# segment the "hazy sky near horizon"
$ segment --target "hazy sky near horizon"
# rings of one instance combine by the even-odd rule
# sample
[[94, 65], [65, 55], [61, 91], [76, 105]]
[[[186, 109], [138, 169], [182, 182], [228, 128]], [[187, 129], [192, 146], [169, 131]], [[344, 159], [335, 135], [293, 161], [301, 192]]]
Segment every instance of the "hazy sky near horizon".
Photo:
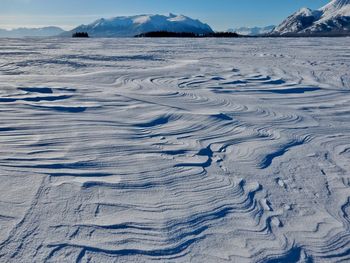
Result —
[[225, 30], [229, 28], [244, 26], [261, 26], [277, 24], [289, 15], [302, 7], [307, 7], [316, 9], [326, 4], [330, 0], [0, 0], [0, 28], [35, 27], [53, 25], [69, 29], [81, 24], [89, 23], [96, 19], [103, 17], [107, 17], [142, 14], [169, 14], [167, 13], [183, 14], [193, 18], [197, 18], [209, 24], [216, 30]]

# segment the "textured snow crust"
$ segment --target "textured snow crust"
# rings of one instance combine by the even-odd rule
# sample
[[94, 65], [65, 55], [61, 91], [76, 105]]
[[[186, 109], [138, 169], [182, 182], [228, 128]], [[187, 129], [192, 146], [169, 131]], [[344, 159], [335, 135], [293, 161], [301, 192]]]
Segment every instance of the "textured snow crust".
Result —
[[210, 262], [348, 262], [350, 258], [350, 77], [349, 38], [263, 39], [100, 39], [0, 40], [0, 262]]

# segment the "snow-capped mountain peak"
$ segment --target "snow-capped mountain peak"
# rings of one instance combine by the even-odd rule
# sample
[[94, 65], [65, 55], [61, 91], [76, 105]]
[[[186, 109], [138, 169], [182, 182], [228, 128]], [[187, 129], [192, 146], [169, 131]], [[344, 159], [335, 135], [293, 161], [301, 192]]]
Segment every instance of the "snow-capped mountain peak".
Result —
[[151, 21], [151, 17], [147, 15], [143, 15], [145, 16], [140, 16], [133, 19], [133, 23], [136, 24], [143, 24], [148, 22]]
[[235, 32], [241, 35], [254, 36], [260, 35], [264, 35], [269, 33], [276, 27], [273, 25], [269, 25], [271, 26], [261, 27], [243, 27], [228, 29], [227, 32]]
[[298, 11], [290, 16], [279, 25], [272, 33], [276, 35], [293, 35], [297, 34], [312, 35], [324, 35], [341, 34], [341, 35], [350, 33], [350, 0], [334, 0], [329, 3], [323, 7], [317, 10], [312, 10], [308, 8], [303, 8]]
[[334, 0], [319, 10], [323, 12], [323, 18], [327, 17], [346, 16], [350, 16], [350, 0]]
[[312, 16], [316, 16], [320, 14], [321, 13], [317, 10], [313, 10], [309, 8], [304, 7], [302, 8], [293, 15], [296, 16], [306, 16], [304, 17]]
[[176, 15], [171, 13], [167, 16], [163, 15], [147, 15], [125, 16], [106, 19], [99, 19], [92, 23], [87, 25], [82, 25], [72, 30], [71, 32], [85, 31], [89, 33], [90, 36], [101, 37], [127, 37], [152, 31], [186, 32], [196, 33], [199, 34], [212, 33], [213, 31], [210, 26], [202, 22], [183, 15]]
[[0, 29], [0, 38], [3, 37], [8, 37], [12, 38], [13, 37], [17, 38], [26, 37], [48, 37], [57, 36], [65, 32], [64, 30], [58, 27], [52, 26], [46, 26], [48, 27], [30, 28], [18, 28], [10, 30]]
[[320, 18], [321, 14], [321, 12], [317, 10], [312, 10], [308, 8], [302, 8], [290, 16], [278, 26], [274, 29], [273, 33], [284, 34], [292, 33], [296, 33], [312, 25], [316, 20]]
[[320, 9], [323, 10], [327, 10], [338, 9], [342, 9], [344, 7], [348, 6], [350, 4], [350, 0], [334, 0], [332, 1]]

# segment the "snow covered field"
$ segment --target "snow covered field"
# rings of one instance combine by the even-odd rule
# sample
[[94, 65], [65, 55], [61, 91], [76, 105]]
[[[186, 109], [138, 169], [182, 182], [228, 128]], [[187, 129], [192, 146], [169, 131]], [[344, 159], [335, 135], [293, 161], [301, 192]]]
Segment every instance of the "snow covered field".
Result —
[[94, 39], [0, 40], [0, 262], [6, 262], [205, 262], [333, 262], [350, 260], [350, 38], [288, 39]]

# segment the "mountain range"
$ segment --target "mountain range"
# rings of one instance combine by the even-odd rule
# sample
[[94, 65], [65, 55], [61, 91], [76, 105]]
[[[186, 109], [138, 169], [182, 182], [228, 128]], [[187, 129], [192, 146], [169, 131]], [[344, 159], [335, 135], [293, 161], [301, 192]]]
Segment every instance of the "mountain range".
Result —
[[86, 32], [93, 37], [131, 37], [140, 34], [153, 31], [183, 32], [188, 32], [198, 34], [206, 34], [214, 32], [209, 25], [202, 22], [183, 15], [179, 15], [169, 14], [168, 16], [162, 15], [146, 15], [128, 16], [116, 17], [108, 19], [103, 18], [99, 19], [88, 25], [81, 25], [68, 32], [63, 34], [64, 35], [68, 36], [75, 32]]
[[5, 38], [10, 38], [31, 37], [47, 37], [56, 36], [65, 32], [64, 30], [58, 27], [50, 26], [49, 27], [35, 28], [20, 28], [9, 30], [4, 29], [0, 29], [0, 37]]
[[293, 36], [296, 35], [315, 36], [330, 35], [350, 35], [350, 0], [334, 0], [318, 10], [312, 10], [308, 8], [303, 8], [290, 16], [285, 20], [271, 32], [271, 35]]
[[261, 27], [242, 27], [226, 30], [229, 32], [235, 32], [241, 35], [248, 36], [256, 36], [269, 33], [276, 27], [273, 25], [269, 25], [271, 26]]

